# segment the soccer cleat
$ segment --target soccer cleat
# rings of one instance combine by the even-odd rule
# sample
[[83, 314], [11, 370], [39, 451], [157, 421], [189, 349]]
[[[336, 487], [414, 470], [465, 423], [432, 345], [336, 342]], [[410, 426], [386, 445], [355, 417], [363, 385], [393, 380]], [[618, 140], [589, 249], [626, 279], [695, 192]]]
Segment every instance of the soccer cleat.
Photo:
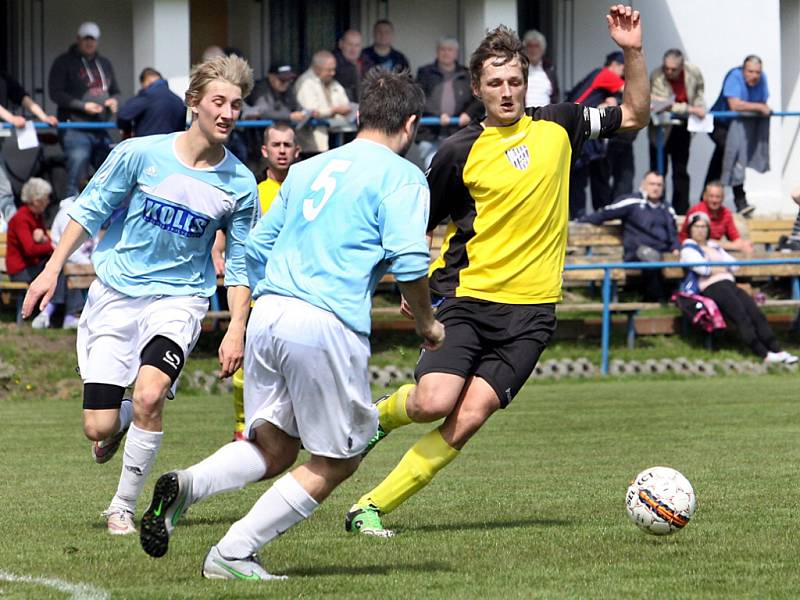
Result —
[[104, 440], [94, 442], [92, 445], [92, 455], [93, 459], [96, 463], [101, 464], [108, 462], [115, 454], [119, 448], [124, 437], [128, 430], [128, 426], [126, 428]]
[[133, 513], [123, 508], [111, 507], [100, 514], [107, 519], [107, 530], [110, 535], [127, 535], [136, 533], [135, 524], [133, 518]]
[[[384, 430], [379, 422], [376, 434], [371, 438], [361, 455], [362, 459], [381, 441], [390, 433]], [[388, 399], [391, 395], [384, 395], [377, 399], [373, 404], [377, 407], [381, 403]]]
[[148, 555], [158, 558], [163, 556], [167, 553], [170, 536], [174, 528], [191, 503], [192, 477], [188, 471], [178, 471], [167, 473], [160, 476], [155, 485], [152, 502], [142, 517], [140, 539], [141, 546]]
[[202, 569], [202, 576], [209, 579], [255, 580], [287, 580], [286, 576], [273, 575], [266, 571], [255, 554], [243, 559], [225, 558], [218, 550], [217, 546], [213, 546], [206, 555]]
[[347, 532], [356, 533], [375, 537], [388, 538], [394, 536], [394, 532], [383, 527], [378, 509], [372, 505], [362, 506], [356, 503], [345, 516], [345, 528]]

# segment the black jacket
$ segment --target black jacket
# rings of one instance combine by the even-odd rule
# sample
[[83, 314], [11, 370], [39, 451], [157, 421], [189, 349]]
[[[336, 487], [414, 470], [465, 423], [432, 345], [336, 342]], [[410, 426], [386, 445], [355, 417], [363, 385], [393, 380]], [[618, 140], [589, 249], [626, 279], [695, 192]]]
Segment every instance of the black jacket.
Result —
[[290, 113], [302, 110], [302, 108], [297, 100], [292, 85], [288, 88], [286, 92], [280, 93], [271, 86], [268, 77], [266, 77], [256, 82], [252, 92], [246, 101], [249, 106], [245, 108], [243, 117], [249, 119], [265, 119], [286, 122], [290, 122]]
[[[440, 109], [441, 89], [446, 75], [440, 70], [436, 62], [418, 68], [417, 81], [422, 88], [426, 98], [424, 116], [433, 116], [438, 117], [443, 113]], [[480, 101], [473, 96], [470, 81], [470, 74], [466, 67], [457, 64], [455, 70], [455, 77], [453, 83], [453, 87], [455, 98], [455, 107], [454, 116], [458, 116], [462, 113], [467, 113], [473, 120], [483, 115], [483, 107]], [[458, 128], [454, 127], [444, 127], [438, 126], [427, 126], [420, 129], [420, 139], [449, 135]]]
[[181, 131], [186, 130], [186, 108], [183, 101], [175, 94], [171, 92], [166, 81], [162, 79], [150, 84], [147, 88], [140, 90], [136, 96], [128, 100], [121, 106], [117, 115], [117, 123], [120, 129], [127, 132], [133, 131], [137, 137]]
[[361, 76], [362, 72], [362, 63], [360, 58], [356, 65], [346, 59], [340, 50], [337, 49], [332, 52], [336, 60], [336, 71], [335, 78], [344, 88], [350, 101], [356, 103], [359, 101]]
[[[102, 105], [106, 98], [118, 96], [120, 92], [111, 63], [108, 59], [98, 54], [92, 59], [85, 59], [77, 49], [77, 45], [73, 44], [67, 52], [57, 57], [51, 67], [48, 80], [49, 96], [58, 107], [57, 114], [58, 119], [64, 121], [103, 121], [108, 119], [109, 115], [102, 113], [93, 116], [83, 111], [85, 102], [94, 101]], [[100, 86], [103, 92], [95, 97], [87, 97], [93, 78], [91, 68], [96, 62], [101, 74]]]

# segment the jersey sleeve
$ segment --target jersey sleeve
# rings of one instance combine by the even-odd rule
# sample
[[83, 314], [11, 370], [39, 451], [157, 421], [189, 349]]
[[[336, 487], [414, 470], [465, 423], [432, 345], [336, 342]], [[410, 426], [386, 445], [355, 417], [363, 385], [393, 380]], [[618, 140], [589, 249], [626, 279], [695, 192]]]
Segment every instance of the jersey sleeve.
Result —
[[115, 147], [94, 175], [84, 190], [70, 208], [68, 213], [70, 217], [77, 222], [93, 237], [98, 233], [104, 223], [111, 217], [115, 210], [121, 207], [127, 200], [137, 181], [141, 162], [141, 154], [132, 140], [122, 142]]
[[291, 184], [291, 172], [280, 188], [277, 196], [272, 203], [268, 212], [256, 224], [247, 237], [245, 259], [247, 275], [250, 289], [254, 290], [259, 281], [264, 278], [266, 266], [278, 235], [283, 226], [286, 216], [288, 195]]
[[253, 224], [258, 197], [254, 184], [252, 191], [239, 200], [229, 221], [227, 229], [225, 255], [225, 270], [224, 285], [228, 287], [249, 285], [245, 261], [245, 242]]
[[389, 272], [393, 274], [398, 281], [411, 281], [427, 275], [430, 255], [425, 234], [429, 218], [429, 203], [430, 195], [428, 186], [423, 183], [405, 185], [384, 198], [378, 209], [378, 224]]
[[619, 106], [595, 108], [566, 102], [533, 109], [530, 116], [535, 120], [544, 120], [557, 123], [565, 129], [569, 137], [573, 152], [573, 156], [577, 156], [584, 143], [588, 140], [611, 136], [619, 129], [622, 122], [622, 112]]
[[462, 178], [463, 166], [472, 144], [479, 134], [465, 135], [463, 130], [445, 141], [435, 155], [426, 174], [430, 191], [430, 213], [427, 227], [427, 231], [432, 231], [443, 221], [450, 216], [454, 202], [466, 193]]

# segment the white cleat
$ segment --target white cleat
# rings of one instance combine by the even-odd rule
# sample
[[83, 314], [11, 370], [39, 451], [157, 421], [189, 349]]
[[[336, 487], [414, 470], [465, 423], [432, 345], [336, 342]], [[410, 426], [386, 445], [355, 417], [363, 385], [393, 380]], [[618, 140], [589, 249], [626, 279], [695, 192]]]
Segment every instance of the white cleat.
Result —
[[126, 509], [111, 507], [103, 512], [102, 516], [106, 518], [107, 522], [107, 529], [109, 534], [114, 535], [129, 535], [137, 532], [133, 518], [134, 514]]
[[213, 546], [206, 555], [202, 569], [202, 576], [208, 579], [223, 579], [256, 581], [261, 580], [287, 580], [286, 576], [273, 575], [267, 572], [260, 563], [256, 555], [241, 559], [233, 559], [222, 556], [217, 547]]

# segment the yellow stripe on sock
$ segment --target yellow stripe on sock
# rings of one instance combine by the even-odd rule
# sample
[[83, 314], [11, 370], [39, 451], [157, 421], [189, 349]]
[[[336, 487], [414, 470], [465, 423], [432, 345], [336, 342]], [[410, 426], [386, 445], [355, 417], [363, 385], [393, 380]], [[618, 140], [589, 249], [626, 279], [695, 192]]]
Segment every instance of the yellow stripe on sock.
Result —
[[393, 394], [388, 398], [377, 405], [379, 416], [379, 422], [384, 431], [388, 432], [413, 422], [408, 415], [406, 405], [409, 394], [416, 387], [410, 383], [402, 386]]
[[234, 373], [232, 382], [233, 392], [233, 404], [235, 416], [235, 432], [243, 432], [245, 428], [244, 405], [244, 373], [242, 367]]
[[359, 506], [370, 504], [378, 508], [381, 513], [389, 513], [428, 484], [437, 472], [443, 468], [459, 455], [459, 451], [451, 447], [442, 437], [438, 428], [431, 431], [418, 440], [404, 456], [392, 472], [375, 488], [366, 494], [358, 501]]

